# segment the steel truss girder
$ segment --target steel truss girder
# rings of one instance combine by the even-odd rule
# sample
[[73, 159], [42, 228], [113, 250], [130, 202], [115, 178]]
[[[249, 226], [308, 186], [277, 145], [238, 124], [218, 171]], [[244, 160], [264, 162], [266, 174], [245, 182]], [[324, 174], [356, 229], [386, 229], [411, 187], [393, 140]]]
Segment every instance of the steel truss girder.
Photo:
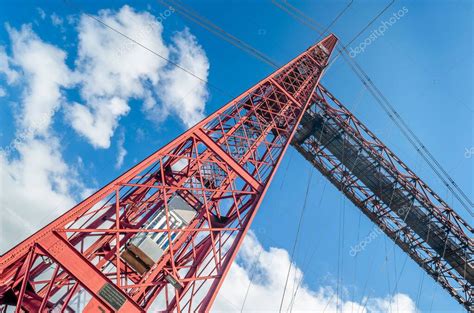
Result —
[[377, 225], [404, 251], [459, 302], [469, 310], [473, 310], [474, 290], [474, 251], [472, 240], [473, 228], [451, 208], [412, 171], [339, 101], [320, 84], [313, 97], [313, 101], [305, 114], [292, 142], [293, 146], [340, 190]]

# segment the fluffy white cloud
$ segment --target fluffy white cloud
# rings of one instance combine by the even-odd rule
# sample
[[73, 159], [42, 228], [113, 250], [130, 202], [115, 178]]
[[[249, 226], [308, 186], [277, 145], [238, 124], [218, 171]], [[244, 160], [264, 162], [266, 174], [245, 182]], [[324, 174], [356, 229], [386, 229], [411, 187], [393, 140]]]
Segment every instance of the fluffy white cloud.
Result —
[[[83, 86], [81, 93], [85, 99], [100, 96], [107, 97], [111, 95], [125, 98], [142, 96], [145, 89], [144, 81], [148, 80], [155, 84], [158, 80], [161, 70], [167, 62], [87, 16], [83, 15], [78, 26], [79, 38], [77, 69], [83, 76]], [[98, 16], [103, 22], [124, 34], [128, 35], [166, 58], [169, 52], [161, 37], [163, 29], [161, 24], [149, 13], [138, 13], [128, 6], [124, 6], [117, 12], [106, 10], [99, 11]]]
[[[23, 127], [31, 127], [44, 132], [54, 114], [65, 102], [59, 88], [79, 87], [80, 98], [66, 106], [65, 110], [68, 121], [77, 133], [84, 137], [96, 148], [108, 148], [121, 118], [130, 112], [129, 102], [134, 99], [141, 100], [147, 117], [159, 124], [170, 114], [176, 114], [188, 128], [204, 117], [204, 110], [208, 95], [205, 83], [167, 62], [164, 58], [169, 58], [203, 79], [207, 79], [209, 68], [209, 62], [203, 49], [188, 29], [175, 33], [170, 44], [166, 44], [162, 37], [163, 27], [159, 19], [146, 12], [137, 12], [129, 6], [124, 6], [119, 11], [105, 10], [99, 11], [98, 16], [103, 22], [117, 30], [135, 39], [163, 57], [159, 57], [113, 31], [109, 28], [85, 15], [81, 16], [77, 27], [79, 40], [77, 56], [74, 69], [69, 69], [66, 63], [66, 53], [54, 45], [44, 42], [34, 33], [29, 25], [25, 25], [19, 30], [8, 28], [12, 42], [13, 58], [8, 57], [4, 47], [0, 47], [0, 72], [6, 76], [8, 84], [17, 80], [19, 74], [12, 68], [11, 63], [22, 69], [22, 78], [28, 81], [28, 88], [25, 92], [22, 116]], [[54, 24], [60, 23], [56, 16], [52, 14], [51, 18]]]
[[15, 82], [18, 77], [18, 73], [13, 69], [11, 67], [11, 59], [7, 54], [4, 46], [0, 46], [0, 74], [6, 75], [5, 76], [8, 84], [11, 84]]
[[[208, 92], [204, 83], [177, 67], [175, 67], [164, 73], [163, 81], [160, 85], [159, 98], [163, 105], [160, 112], [162, 118], [170, 113], [174, 113], [183, 121], [186, 126], [190, 127], [204, 118], [204, 112], [205, 104], [208, 98]], [[209, 63], [205, 53], [201, 46], [197, 43], [196, 39], [187, 28], [184, 31], [176, 33], [173, 39], [173, 45], [171, 48], [171, 55], [176, 58], [175, 63], [188, 70], [197, 76], [206, 79], [209, 72]]]
[[176, 114], [187, 127], [191, 126], [202, 118], [208, 94], [206, 85], [188, 73], [167, 63], [164, 58], [170, 58], [203, 79], [207, 79], [209, 66], [205, 52], [188, 29], [178, 32], [173, 36], [171, 45], [167, 46], [162, 37], [163, 27], [157, 18], [146, 12], [140, 13], [125, 5], [117, 12], [109, 10], [100, 10], [98, 16], [103, 22], [154, 51], [163, 57], [159, 57], [113, 31], [109, 28], [85, 15], [81, 16], [78, 28], [79, 38], [78, 56], [75, 72], [80, 77], [82, 104], [74, 104], [68, 108], [68, 118], [74, 129], [97, 148], [107, 148], [121, 118], [128, 113], [130, 100], [138, 99], [143, 101], [143, 108], [149, 118], [158, 123], [162, 122], [169, 114]]
[[[238, 261], [233, 264], [217, 298], [213, 310], [215, 312], [235, 312], [241, 310], [247, 290], [249, 290], [243, 309], [244, 312], [277, 312], [279, 308], [290, 260], [288, 252], [284, 249], [276, 248], [264, 249], [254, 234], [250, 232], [247, 236], [239, 252]], [[407, 295], [398, 294], [384, 298], [365, 298], [359, 303], [338, 298], [335, 290], [330, 287], [321, 287], [317, 290], [313, 290], [304, 283], [304, 274], [300, 268], [293, 267], [291, 273], [283, 306], [283, 311], [287, 311], [292, 302], [292, 312], [359, 312], [364, 313], [395, 312], [406, 313], [417, 312], [414, 302]], [[293, 299], [296, 289], [299, 289]], [[298, 287], [300, 280], [302, 284]]]
[[3, 252], [46, 224], [72, 206], [75, 201], [70, 190], [81, 185], [77, 181], [75, 171], [68, 166], [63, 159], [59, 142], [51, 130], [52, 118], [62, 102], [61, 88], [71, 85], [71, 77], [65, 62], [66, 55], [64, 51], [44, 42], [32, 31], [30, 26], [24, 26], [19, 30], [8, 28], [13, 52], [11, 59], [18, 71], [23, 90], [22, 99], [17, 108], [16, 135], [13, 141], [0, 152], [0, 180], [1, 184], [0, 201], [2, 209], [0, 213], [0, 251]]
[[[110, 147], [110, 140], [118, 124], [120, 118], [128, 113], [129, 109], [128, 101], [132, 98], [143, 98], [150, 93], [146, 90], [159, 81], [159, 77], [166, 62], [89, 17], [84, 15], [80, 19], [78, 28], [79, 36], [78, 59], [76, 63], [76, 71], [81, 78], [81, 95], [84, 100], [84, 105], [75, 104], [68, 109], [69, 120], [76, 131], [87, 138], [95, 147], [106, 148]], [[98, 13], [98, 17], [107, 24], [121, 32], [130, 36], [167, 58], [169, 52], [162, 39], [162, 26], [150, 13], [138, 13], [128, 6], [124, 6], [120, 11], [102, 10]]]
[[9, 158], [6, 153], [0, 153], [0, 178], [1, 184], [0, 201], [2, 209], [0, 213], [0, 252], [4, 252], [11, 247], [36, 231], [70, 208], [75, 202], [70, 193], [71, 188], [77, 183], [75, 174], [64, 161], [60, 152], [58, 140], [54, 138], [35, 139], [29, 138], [23, 142], [19, 142], [16, 146], [19, 156], [18, 158]]
[[12, 45], [13, 55], [12, 62], [21, 68], [22, 74], [22, 78], [26, 84], [23, 96], [23, 103], [19, 117], [21, 123], [21, 127], [30, 129], [37, 132], [44, 133], [50, 125], [52, 117], [60, 106], [63, 99], [60, 88], [70, 86], [74, 81], [74, 76], [69, 70], [65, 63], [66, 53], [58, 48], [41, 40], [32, 30], [30, 25], [23, 25], [19, 31], [12, 28], [8, 28]]
[[118, 97], [112, 97], [111, 99], [97, 98], [90, 99], [87, 106], [76, 103], [73, 104], [67, 108], [68, 117], [73, 128], [79, 133], [89, 139], [89, 142], [96, 147], [108, 148], [110, 145], [110, 140], [118, 123], [118, 119], [119, 117], [128, 113], [130, 108], [124, 100]]
[[367, 304], [367, 311], [370, 312], [402, 312], [400, 313], [418, 312], [414, 302], [408, 295], [402, 294], [396, 294], [391, 297], [386, 297], [382, 299], [378, 298], [368, 299]]

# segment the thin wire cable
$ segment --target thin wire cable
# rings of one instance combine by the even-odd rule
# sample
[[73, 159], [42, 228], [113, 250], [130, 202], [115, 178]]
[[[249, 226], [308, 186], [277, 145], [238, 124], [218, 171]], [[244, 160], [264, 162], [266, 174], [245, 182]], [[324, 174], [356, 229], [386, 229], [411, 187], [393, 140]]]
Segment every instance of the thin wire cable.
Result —
[[[408, 258], [409, 255], [407, 254], [405, 254], [405, 259], [397, 279], [397, 274], [395, 278], [396, 278], [394, 289], [393, 288], [392, 294], [397, 294], [398, 292], [398, 283], [399, 283], [404, 272], [404, 271]], [[397, 311], [398, 309], [398, 301], [397, 303]], [[421, 271], [424, 272], [426, 271]], [[394, 255], [395, 257], [395, 254]]]
[[418, 290], [415, 303], [415, 307], [419, 307], [419, 302], [421, 298], [422, 288], [423, 290], [424, 279], [427, 273], [425, 272], [427, 271], [422, 271], [421, 273], [420, 282], [418, 288]]
[[65, 4], [72, 6], [86, 16], [92, 19], [105, 27], [118, 34], [122, 36], [128, 40], [136, 44], [146, 50], [165, 61], [175, 67], [181, 70], [202, 82], [202, 83], [207, 84], [211, 87], [225, 95], [230, 95], [229, 93], [217, 86], [213, 84], [209, 81], [197, 75], [184, 67], [173, 61], [165, 57], [157, 52], [124, 33], [112, 26], [111, 26], [96, 16], [93, 15], [86, 12], [80, 7], [74, 3], [70, 0], [63, 0]]
[[[395, 187], [394, 189], [393, 187], [389, 202], [388, 207], [391, 207], [392, 206], [392, 202], [394, 198], [395, 191]], [[367, 279], [364, 285], [364, 289], [362, 293], [363, 294], [365, 294], [366, 289], [368, 281], [371, 276], [372, 275], [368, 275]], [[363, 313], [368, 302], [368, 296], [367, 298], [364, 305], [362, 309], [362, 311]], [[386, 252], [385, 258], [387, 257], [387, 253]], [[382, 263], [382, 266], [379, 268], [382, 269], [383, 265]], [[372, 264], [371, 266], [368, 268], [372, 268]], [[374, 257], [373, 260], [375, 259]]]
[[347, 10], [353, 4], [353, 0], [350, 0], [350, 1], [344, 8], [333, 20], [326, 28], [322, 33], [320, 37], [321, 39], [328, 31], [337, 21]]
[[294, 156], [293, 150], [292, 150], [289, 152], [290, 156], [284, 171], [282, 181], [280, 186], [280, 190], [284, 189], [283, 188], [284, 183], [286, 180], [286, 176], [291, 163], [293, 159], [293, 154]]
[[[356, 286], [357, 280], [357, 269], [358, 253], [356, 253], [354, 263], [354, 286]], [[359, 211], [358, 223], [357, 232], [357, 241], [355, 242], [359, 243], [360, 237], [360, 226], [361, 222], [362, 212], [361, 210], [357, 210]], [[354, 308], [353, 308], [355, 301], [355, 287], [353, 292], [352, 299], [351, 311], [352, 313]]]
[[[341, 184], [341, 195], [343, 203], [342, 208], [342, 231], [341, 248], [341, 252], [344, 247], [345, 237], [345, 223], [346, 201], [346, 197], [343, 192], [343, 187]], [[342, 287], [344, 283], [344, 255], [346, 254], [342, 254], [341, 261], [341, 276], [340, 280], [341, 288], [340, 300], [342, 301], [343, 292]], [[344, 137], [343, 144], [343, 148], [344, 152], [343, 155], [342, 162], [344, 165], [345, 153], [345, 148], [347, 139], [345, 135]], [[342, 303], [341, 304], [341, 313], [342, 313]], [[355, 163], [357, 163], [357, 159], [356, 158]]]
[[[387, 293], [390, 294], [391, 290], [390, 277], [390, 273], [388, 269], [388, 262], [389, 264], [387, 249], [387, 238], [388, 237], [384, 236], [384, 251], [385, 253], [384, 266], [387, 276]], [[388, 309], [389, 313], [392, 311], [391, 302], [390, 300], [388, 303]]]
[[[321, 144], [321, 148], [319, 149], [322, 149], [322, 144], [321, 140], [323, 135], [326, 124], [328, 122], [329, 118], [324, 120], [323, 126], [319, 137], [317, 142]], [[361, 102], [364, 89], [362, 87], [361, 90], [357, 99], [355, 103], [355, 107], [357, 107]], [[354, 162], [354, 164], [350, 170], [350, 172], [353, 172], [354, 168], [358, 165], [357, 164], [360, 160], [360, 153], [359, 153], [356, 158]], [[325, 307], [324, 311], [325, 311], [332, 299], [334, 295], [335, 294], [333, 294], [328, 301]], [[344, 138], [343, 145], [344, 146], [345, 146], [346, 138]], [[339, 259], [340, 257], [338, 255], [338, 266], [339, 264]], [[340, 191], [342, 192], [342, 186], [341, 184], [341, 188]], [[344, 155], [346, 154], [343, 154], [343, 161], [344, 159]], [[342, 195], [343, 194], [341, 192], [341, 197]], [[345, 201], [345, 198], [342, 199]], [[345, 202], [342, 204], [345, 205]], [[345, 149], [342, 150], [345, 151]], [[339, 268], [338, 271], [339, 273]]]
[[[317, 141], [321, 146], [321, 150], [322, 148], [322, 137], [324, 133], [327, 123], [329, 119], [325, 119], [323, 123], [319, 137], [317, 140]], [[313, 252], [309, 260], [310, 263], [311, 261], [314, 256], [317, 249], [317, 248], [316, 244], [314, 248], [313, 247]], [[298, 287], [295, 292], [294, 297], [295, 299], [298, 289]], [[322, 196], [319, 203], [319, 207], [320, 206], [322, 201]], [[325, 191], [326, 184], [324, 186], [323, 193], [324, 195], [324, 189]], [[327, 179], [326, 182], [327, 184]]]
[[[446, 234], [446, 238], [444, 244], [443, 252], [441, 258], [441, 259], [445, 259], [445, 256], [447, 247], [448, 239], [449, 239], [448, 234]], [[438, 285], [438, 287], [433, 294], [433, 295], [430, 307], [430, 313], [432, 312], [432, 309], [435, 297], [437, 294], [439, 290], [439, 284], [436, 285]], [[436, 279], [437, 284], [440, 279], [441, 275], [438, 275]]]
[[267, 56], [259, 51], [249, 44], [241, 40], [235, 36], [229, 33], [188, 7], [176, 0], [160, 0], [158, 1], [166, 5], [172, 5], [175, 10], [183, 16], [200, 25], [200, 26], [213, 33], [222, 39], [243, 50], [251, 54], [262, 61], [275, 68], [280, 68], [277, 64]]
[[[302, 268], [310, 268], [309, 265], [311, 264], [314, 257], [319, 247], [319, 242], [321, 241], [316, 241], [316, 242], [309, 257], [305, 263], [303, 264]], [[326, 187], [328, 183], [328, 179], [324, 180], [324, 184], [321, 193], [321, 197], [317, 206], [316, 205], [316, 209], [321, 208], [321, 206], [325, 193]], [[303, 281], [303, 276], [300, 280], [298, 285], [293, 296], [292, 303], [292, 304], [290, 308], [290, 312], [292, 312], [293, 306], [297, 296], [297, 294], [301, 285]], [[321, 233], [324, 234], [324, 232]]]
[[262, 247], [252, 267], [253, 270], [252, 271], [251, 277], [249, 278], [249, 282], [242, 304], [240, 312], [243, 312], [247, 299], [254, 276], [256, 272], [254, 270], [255, 266], [257, 265], [260, 260], [260, 257], [264, 249]]
[[310, 169], [310, 173], [308, 181], [303, 205], [302, 210], [301, 210], [296, 233], [291, 255], [289, 267], [287, 272], [286, 279], [280, 304], [279, 308], [279, 312], [281, 312], [283, 305], [284, 300], [287, 286], [291, 269], [292, 267], [292, 261], [294, 257], [295, 252], [298, 241], [299, 235], [301, 228], [305, 211], [306, 210], [307, 202], [313, 174], [313, 171], [311, 167]]

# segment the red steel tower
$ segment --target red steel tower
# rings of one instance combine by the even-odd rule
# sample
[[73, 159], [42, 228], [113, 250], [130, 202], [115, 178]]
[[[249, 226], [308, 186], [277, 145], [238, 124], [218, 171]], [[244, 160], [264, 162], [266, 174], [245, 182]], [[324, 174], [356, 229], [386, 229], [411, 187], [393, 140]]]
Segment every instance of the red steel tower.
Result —
[[205, 311], [209, 310], [247, 232], [276, 170], [314, 94], [337, 40], [334, 35], [330, 35], [144, 160], [5, 254], [0, 259], [0, 308], [15, 307], [16, 312], [71, 311], [102, 312], [144, 312], [153, 304], [154, 311]]

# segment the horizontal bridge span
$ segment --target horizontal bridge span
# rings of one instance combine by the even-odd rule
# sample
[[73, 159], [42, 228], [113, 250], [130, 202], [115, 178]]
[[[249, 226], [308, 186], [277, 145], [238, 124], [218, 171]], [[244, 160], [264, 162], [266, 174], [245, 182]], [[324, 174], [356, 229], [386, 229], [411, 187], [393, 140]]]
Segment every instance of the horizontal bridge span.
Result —
[[435, 193], [337, 100], [323, 87], [319, 87], [313, 98], [313, 103], [305, 113], [291, 144], [391, 238], [402, 249], [457, 300], [469, 310], [473, 305], [474, 268], [473, 263], [472, 227], [459, 216]]

